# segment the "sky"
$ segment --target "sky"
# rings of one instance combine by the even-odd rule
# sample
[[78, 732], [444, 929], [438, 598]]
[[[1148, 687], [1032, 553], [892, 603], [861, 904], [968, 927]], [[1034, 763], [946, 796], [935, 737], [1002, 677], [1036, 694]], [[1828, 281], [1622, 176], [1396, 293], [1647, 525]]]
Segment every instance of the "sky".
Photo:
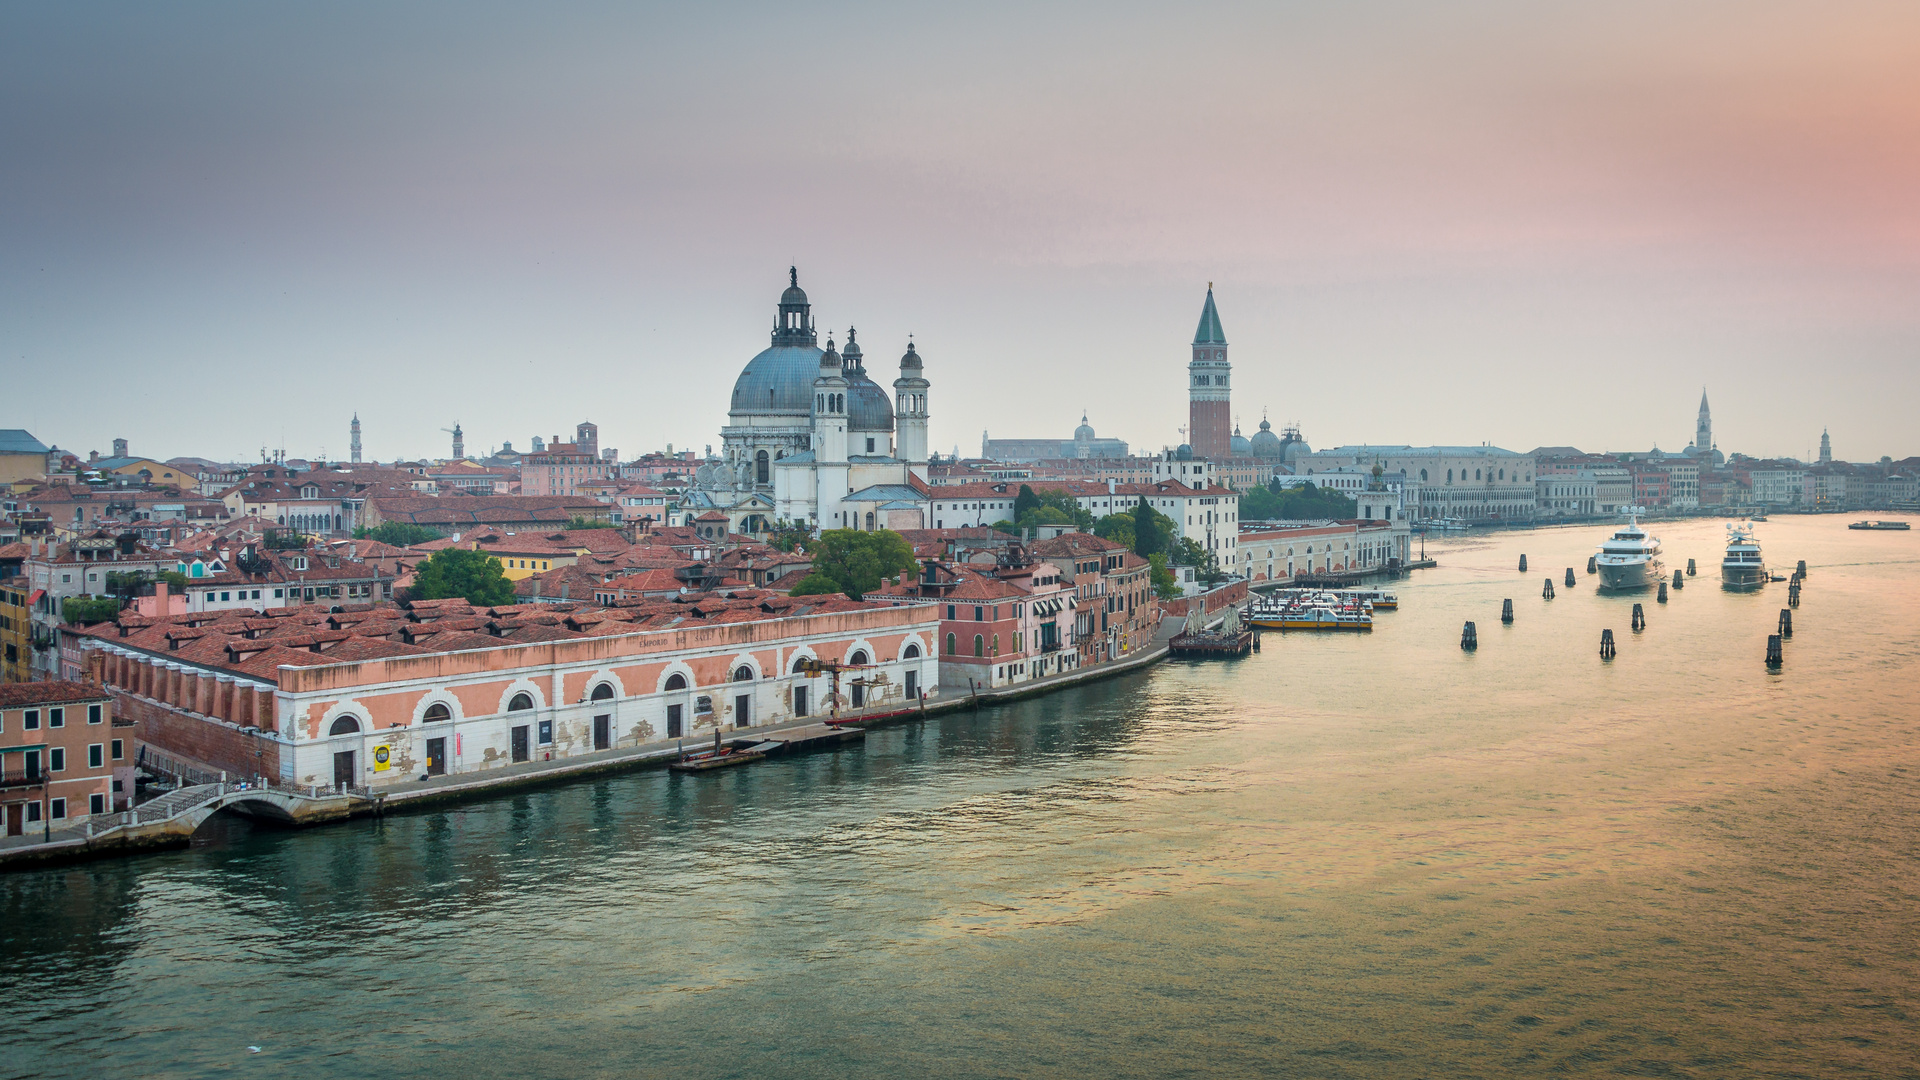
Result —
[[796, 265], [822, 328], [858, 327], [871, 375], [890, 385], [910, 333], [927, 364], [933, 448], [977, 454], [981, 437], [1067, 437], [1081, 419], [1146, 451], [1181, 442], [1188, 347], [1211, 281], [1234, 363], [1234, 406], [1243, 431], [1297, 422], [1316, 448], [1356, 442], [1680, 450], [1706, 387], [1722, 451], [1806, 457], [1829, 428], [1839, 458], [1920, 455], [1920, 4], [1900, 2], [1043, 4], [197, 3], [90, 5], [17, 0], [0, 8], [0, 422], [80, 453], [126, 436], [136, 454], [257, 461], [262, 447], [343, 459], [356, 410], [370, 460], [444, 455], [456, 420], [472, 453], [593, 422], [621, 453], [717, 445], [737, 371], [765, 345], [788, 265]]

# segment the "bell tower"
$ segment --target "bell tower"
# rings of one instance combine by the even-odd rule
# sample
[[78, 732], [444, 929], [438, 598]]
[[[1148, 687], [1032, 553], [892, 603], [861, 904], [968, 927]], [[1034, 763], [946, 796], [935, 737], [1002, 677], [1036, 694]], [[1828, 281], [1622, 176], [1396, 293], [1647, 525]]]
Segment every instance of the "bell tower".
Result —
[[1697, 451], [1704, 454], [1710, 454], [1713, 448], [1710, 412], [1706, 390], [1704, 386], [1697, 416], [1696, 433], [1694, 444]]
[[900, 360], [900, 376], [893, 384], [895, 390], [896, 456], [910, 466], [924, 468], [928, 460], [928, 380], [924, 377], [922, 361], [910, 339], [909, 348]]
[[1230, 363], [1227, 358], [1227, 343], [1221, 327], [1210, 282], [1192, 348], [1189, 388], [1190, 402], [1189, 441], [1195, 457], [1219, 460], [1231, 457]]

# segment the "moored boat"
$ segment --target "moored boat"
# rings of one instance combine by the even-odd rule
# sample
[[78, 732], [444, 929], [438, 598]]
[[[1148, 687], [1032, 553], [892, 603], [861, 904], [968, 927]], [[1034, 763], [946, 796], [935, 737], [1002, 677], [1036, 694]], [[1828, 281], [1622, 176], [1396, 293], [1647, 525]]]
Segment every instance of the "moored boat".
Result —
[[1602, 588], [1620, 590], [1649, 587], [1662, 577], [1663, 565], [1659, 559], [1661, 542], [1637, 524], [1637, 511], [1628, 509], [1629, 523], [1603, 542], [1595, 558], [1596, 567]]
[[1910, 530], [1911, 526], [1909, 522], [1897, 520], [1865, 520], [1849, 524], [1848, 528], [1852, 530], [1886, 530], [1893, 531]]
[[1765, 584], [1769, 577], [1758, 542], [1750, 524], [1729, 524], [1727, 542], [1722, 565], [1722, 584], [1730, 588], [1750, 588]]

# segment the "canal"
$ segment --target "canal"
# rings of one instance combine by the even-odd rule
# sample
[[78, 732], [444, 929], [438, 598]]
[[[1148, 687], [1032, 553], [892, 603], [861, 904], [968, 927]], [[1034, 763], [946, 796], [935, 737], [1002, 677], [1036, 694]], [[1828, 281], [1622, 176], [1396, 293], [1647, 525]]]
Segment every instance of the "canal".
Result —
[[[1761, 663], [1786, 587], [1739, 595], [1717, 588], [1721, 523], [1657, 524], [1670, 569], [1696, 557], [1702, 571], [1670, 598], [1597, 596], [1584, 562], [1605, 529], [1547, 529], [1428, 543], [1441, 568], [1416, 574], [1370, 635], [1266, 634], [1261, 654], [1230, 663], [1169, 665], [1035, 700], [878, 731], [863, 746], [699, 777], [646, 771], [335, 827], [285, 833], [218, 819], [185, 851], [0, 876], [0, 933], [9, 974], [0, 1073], [14, 1076], [671, 1077], [1915, 1075], [1920, 1034], [1920, 533], [1852, 533], [1831, 517], [1778, 519], [1758, 527], [1770, 561], [1812, 569], [1781, 671]], [[1478, 651], [1457, 648], [1464, 620], [1478, 622]], [[1628, 630], [1633, 600], [1647, 605], [1648, 629]], [[1597, 657], [1606, 628], [1620, 640], [1616, 660]]]

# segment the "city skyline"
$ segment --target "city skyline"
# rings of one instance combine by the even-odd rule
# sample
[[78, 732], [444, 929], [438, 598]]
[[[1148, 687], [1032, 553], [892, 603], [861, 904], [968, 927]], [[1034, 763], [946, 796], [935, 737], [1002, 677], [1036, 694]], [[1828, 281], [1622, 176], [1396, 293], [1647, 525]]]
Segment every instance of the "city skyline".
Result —
[[[1147, 450], [1178, 443], [1190, 328], [1211, 280], [1235, 361], [1234, 412], [1243, 430], [1298, 421], [1315, 447], [1365, 442], [1681, 450], [1705, 384], [1723, 451], [1810, 459], [1824, 428], [1847, 461], [1913, 454], [1900, 404], [1920, 389], [1920, 215], [1919, 14], [1895, 4], [1764, 10], [1708, 4], [1571, 14], [1492, 4], [1438, 14], [1389, 4], [1360, 12], [1217, 8], [1195, 18], [1121, 7], [1094, 23], [1059, 12], [875, 19], [856, 9], [756, 13], [756, 34], [713, 12], [651, 11], [464, 19], [431, 8], [264, 13], [213, 5], [85, 19], [60, 8], [11, 8], [4, 21], [8, 209], [0, 219], [0, 302], [17, 402], [4, 422], [83, 454], [126, 436], [137, 452], [249, 459], [266, 447], [343, 459], [356, 410], [370, 460], [445, 455], [440, 429], [460, 420], [474, 449], [594, 422], [622, 453], [719, 443], [729, 373], [762, 347], [765, 294], [797, 262], [824, 330], [857, 326], [874, 356], [898, 356], [910, 333], [940, 382], [929, 443], [966, 452], [981, 432], [1066, 437], [1084, 409], [1098, 431]], [[76, 372], [89, 374], [86, 408], [67, 407]]]

